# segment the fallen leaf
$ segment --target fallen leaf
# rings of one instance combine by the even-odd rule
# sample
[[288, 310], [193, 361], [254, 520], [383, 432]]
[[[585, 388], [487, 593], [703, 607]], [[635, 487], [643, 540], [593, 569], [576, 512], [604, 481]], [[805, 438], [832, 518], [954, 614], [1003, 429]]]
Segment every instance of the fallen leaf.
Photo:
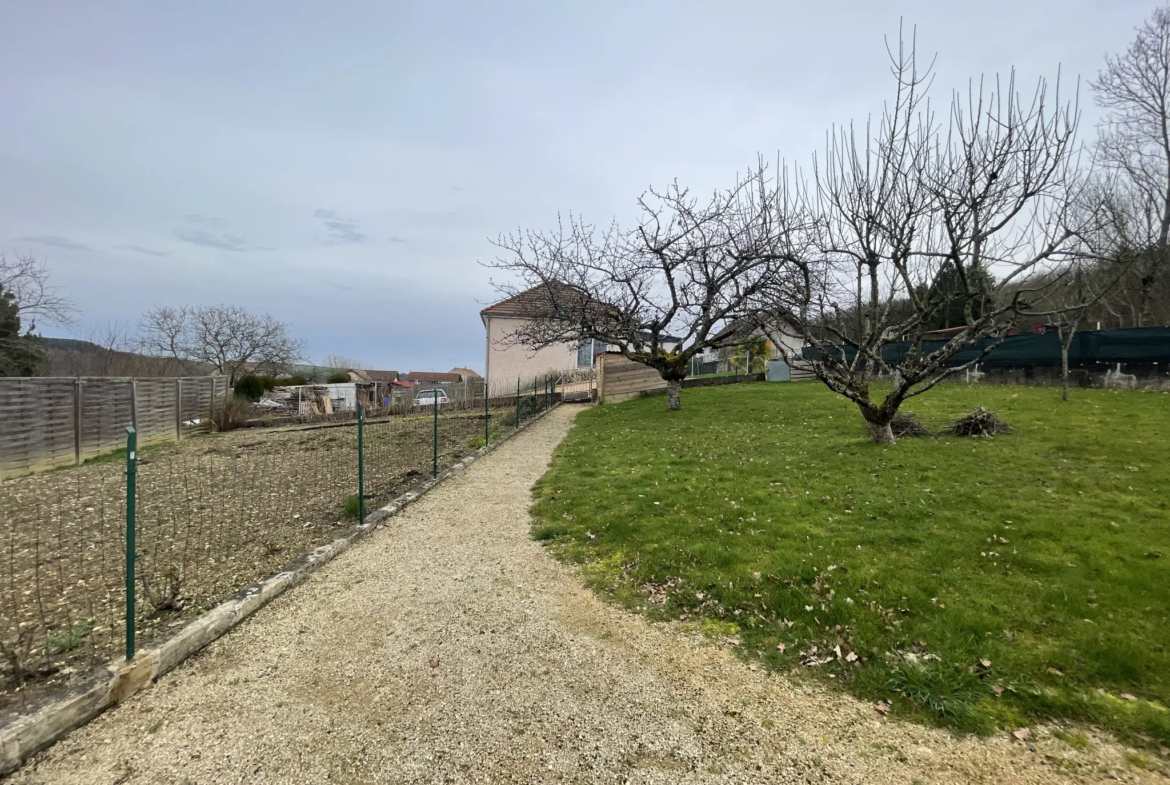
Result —
[[873, 707], [878, 713], [884, 716], [888, 714], [891, 709], [891, 705], [889, 701], [880, 701], [875, 703]]
[[1047, 667], [1047, 673], [1051, 675], [1060, 676], [1065, 675], [1059, 669], [1052, 667]]
[[786, 651], [786, 645], [782, 642], [777, 644], [777, 650], [783, 653]]
[[993, 685], [991, 689], [996, 696], [1000, 696], [1005, 690], [1004, 686], [998, 685]]
[[839, 659], [842, 657], [842, 653], [840, 645], [834, 645], [833, 651], [837, 659]]
[[856, 662], [858, 660], [858, 656], [853, 652], [849, 652], [845, 657], [845, 660], [850, 663]]
[[1122, 699], [1128, 701], [1136, 701], [1139, 699], [1131, 694], [1127, 693], [1122, 693], [1118, 696]]
[[989, 659], [982, 659], [978, 662], [983, 668], [988, 669], [993, 665]]
[[440, 659], [437, 655], [429, 660], [429, 665], [431, 668], [435, 668], [439, 667], [440, 663]]
[[1015, 739], [1021, 742], [1027, 742], [1031, 740], [1031, 730], [1026, 727], [1015, 730], [1012, 735]]

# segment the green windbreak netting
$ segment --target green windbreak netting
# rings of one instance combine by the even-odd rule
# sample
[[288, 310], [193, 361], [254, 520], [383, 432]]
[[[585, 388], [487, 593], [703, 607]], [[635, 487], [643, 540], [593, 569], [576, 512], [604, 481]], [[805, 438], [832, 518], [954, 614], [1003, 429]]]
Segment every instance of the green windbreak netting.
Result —
[[[1170, 363], [1170, 327], [1148, 327], [1080, 332], [1074, 335], [1069, 354], [1069, 364], [1078, 366], [1099, 363]], [[1007, 337], [983, 359], [982, 363], [989, 367], [1056, 365], [1061, 364], [1061, 348], [1058, 334], [1054, 328], [1044, 333], [1029, 333]], [[912, 342], [892, 342], [883, 347], [883, 358], [890, 364], [902, 362], [913, 346]], [[985, 338], [974, 346], [960, 352], [950, 359], [948, 365], [960, 365], [974, 359], [993, 341]], [[928, 354], [944, 346], [946, 341], [923, 341], [922, 351]], [[816, 349], [804, 348], [804, 359], [815, 360], [820, 355]], [[851, 361], [855, 353], [853, 347], [844, 347], [845, 358]]]

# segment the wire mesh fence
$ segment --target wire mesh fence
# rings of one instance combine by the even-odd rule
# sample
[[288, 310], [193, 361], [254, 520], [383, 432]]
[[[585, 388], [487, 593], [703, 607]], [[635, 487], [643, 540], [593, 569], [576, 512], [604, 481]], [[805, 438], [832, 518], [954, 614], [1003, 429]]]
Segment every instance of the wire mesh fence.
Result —
[[164, 638], [197, 614], [357, 526], [361, 510], [370, 511], [517, 428], [561, 400], [555, 377], [498, 384], [473, 406], [470, 401], [420, 405], [403, 414], [383, 414], [348, 422], [274, 429], [245, 429], [144, 448], [136, 456], [135, 574], [134, 588], [127, 589], [127, 454], [125, 450], [82, 465], [0, 482], [0, 654], [4, 680], [0, 695], [0, 714], [25, 710], [57, 688], [124, 653], [127, 640], [127, 599], [130, 591], [137, 602], [134, 617], [139, 646]]

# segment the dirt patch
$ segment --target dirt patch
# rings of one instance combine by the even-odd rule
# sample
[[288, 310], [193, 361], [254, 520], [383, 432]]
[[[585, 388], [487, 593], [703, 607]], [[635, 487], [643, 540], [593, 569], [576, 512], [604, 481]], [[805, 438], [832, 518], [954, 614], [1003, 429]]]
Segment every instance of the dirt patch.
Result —
[[[137, 504], [137, 622], [140, 646], [176, 630], [190, 618], [353, 527], [357, 521], [345, 512], [346, 499], [357, 495], [357, 429], [354, 425], [269, 432], [243, 431], [204, 436], [144, 450], [139, 460]], [[123, 651], [125, 631], [125, 459], [98, 462], [0, 482], [0, 638], [13, 654], [0, 664], [5, 670], [0, 715], [24, 710]], [[366, 509], [371, 511], [431, 474], [434, 422], [429, 418], [397, 418], [368, 423], [364, 433]], [[472, 452], [472, 440], [483, 433], [482, 416], [439, 418], [439, 470]], [[13, 659], [31, 673], [24, 681], [15, 678]]]

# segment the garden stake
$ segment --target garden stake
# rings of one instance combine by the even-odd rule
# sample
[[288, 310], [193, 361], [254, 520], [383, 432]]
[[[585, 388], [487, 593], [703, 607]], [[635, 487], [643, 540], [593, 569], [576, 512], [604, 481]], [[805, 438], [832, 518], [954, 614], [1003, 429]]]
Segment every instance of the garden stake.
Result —
[[131, 661], [135, 654], [135, 589], [136, 535], [135, 505], [136, 497], [136, 461], [137, 433], [134, 427], [127, 426], [126, 490], [126, 570], [126, 629], [125, 656], [127, 661]]

